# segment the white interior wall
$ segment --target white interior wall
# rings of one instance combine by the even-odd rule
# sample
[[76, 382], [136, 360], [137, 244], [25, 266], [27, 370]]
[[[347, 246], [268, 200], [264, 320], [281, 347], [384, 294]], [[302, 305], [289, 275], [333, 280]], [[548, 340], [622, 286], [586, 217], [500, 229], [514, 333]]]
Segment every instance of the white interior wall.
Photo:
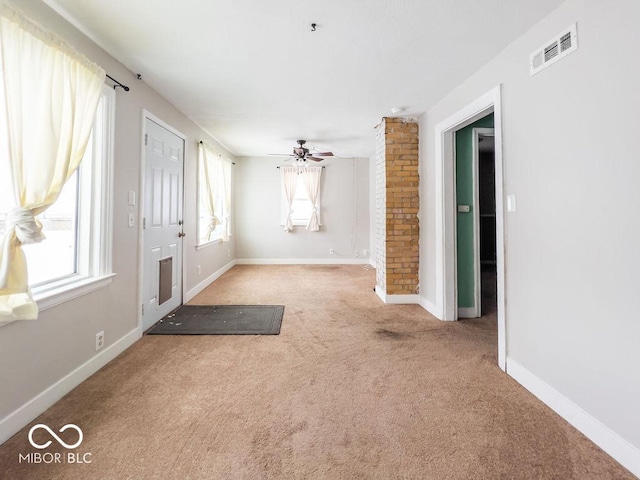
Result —
[[[369, 158], [348, 159], [344, 158], [330, 158], [321, 163], [326, 167], [322, 173], [321, 196], [321, 218], [322, 226], [320, 232], [309, 232], [302, 226], [295, 226], [293, 232], [284, 232], [281, 222], [281, 189], [280, 172], [276, 167], [283, 164], [283, 159], [271, 157], [238, 157], [237, 165], [238, 187], [236, 193], [236, 248], [239, 262], [273, 262], [282, 263], [304, 261], [340, 263], [368, 262], [368, 257], [362, 254], [363, 249], [369, 250]], [[330, 256], [329, 249], [334, 249], [335, 254]]]
[[[70, 389], [83, 375], [78, 374], [49, 391], [34, 402], [30, 402], [76, 369], [89, 373], [106, 351], [114, 355], [113, 346], [120, 340], [135, 341], [139, 306], [136, 296], [138, 285], [138, 228], [127, 228], [127, 217], [129, 212], [137, 215], [138, 207], [128, 207], [128, 191], [139, 191], [142, 120], [142, 110], [146, 109], [188, 136], [185, 163], [185, 263], [187, 292], [230, 261], [227, 250], [231, 248], [231, 258], [235, 257], [234, 242], [196, 251], [196, 142], [203, 140], [217, 147], [221, 152], [234, 158], [213, 139], [109, 55], [39, 0], [21, 0], [18, 6], [25, 14], [67, 41], [76, 49], [103, 67], [112, 76], [131, 87], [128, 93], [118, 88], [116, 98], [113, 268], [116, 275], [111, 286], [41, 312], [39, 320], [16, 322], [0, 327], [0, 372], [0, 442], [8, 438], [26, 417], [27, 422]], [[94, 350], [95, 336], [98, 331], [105, 331], [105, 347], [98, 356]], [[197, 265], [202, 265], [202, 274], [197, 276]], [[124, 348], [121, 341], [116, 348]]]
[[[640, 324], [634, 303], [640, 283], [640, 224], [636, 215], [628, 210], [640, 202], [640, 161], [635, 136], [640, 128], [638, 75], [640, 52], [640, 3], [634, 0], [619, 0], [613, 4], [596, 0], [569, 0], [531, 29], [421, 117], [421, 292], [427, 303], [435, 304], [436, 271], [434, 267], [436, 230], [441, 226], [435, 224], [435, 126], [497, 85], [502, 83], [505, 193], [517, 195], [517, 213], [506, 213], [507, 372], [520, 372], [550, 394], [559, 393], [565, 406], [627, 453], [625, 465], [640, 473], [640, 415], [636, 412], [640, 401]], [[529, 77], [528, 55], [577, 20], [579, 49], [534, 77]]]

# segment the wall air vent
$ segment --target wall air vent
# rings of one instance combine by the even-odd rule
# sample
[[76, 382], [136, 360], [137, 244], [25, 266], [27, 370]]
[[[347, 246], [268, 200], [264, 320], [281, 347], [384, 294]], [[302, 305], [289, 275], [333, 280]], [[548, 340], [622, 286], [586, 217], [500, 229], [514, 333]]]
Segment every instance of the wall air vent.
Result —
[[529, 63], [530, 69], [530, 75], [532, 76], [574, 51], [578, 48], [577, 35], [577, 28], [575, 23], [551, 40], [545, 43], [544, 46], [538, 49], [531, 54]]

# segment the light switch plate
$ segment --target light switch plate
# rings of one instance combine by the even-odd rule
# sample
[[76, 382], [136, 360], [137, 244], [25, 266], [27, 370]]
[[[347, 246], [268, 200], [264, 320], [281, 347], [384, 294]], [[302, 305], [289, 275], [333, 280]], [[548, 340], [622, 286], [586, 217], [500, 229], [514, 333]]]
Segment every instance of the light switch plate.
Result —
[[515, 213], [517, 211], [516, 196], [514, 195], [507, 195], [506, 199], [507, 207], [507, 212], [511, 213]]
[[469, 213], [470, 211], [470, 206], [468, 205], [458, 205], [457, 210], [458, 208], [458, 212], [463, 213]]
[[135, 206], [136, 202], [136, 192], [134, 191], [129, 191], [128, 194], [128, 205], [131, 206]]

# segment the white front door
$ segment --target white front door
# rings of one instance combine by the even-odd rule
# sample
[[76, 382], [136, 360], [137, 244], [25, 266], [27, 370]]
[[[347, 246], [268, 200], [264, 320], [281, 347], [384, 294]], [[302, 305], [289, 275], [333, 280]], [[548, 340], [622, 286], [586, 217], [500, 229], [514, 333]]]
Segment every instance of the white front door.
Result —
[[143, 228], [144, 236], [143, 305], [142, 323], [145, 330], [176, 308], [182, 304], [182, 248], [183, 182], [184, 140], [148, 118], [145, 121], [146, 130], [145, 139], [145, 188]]

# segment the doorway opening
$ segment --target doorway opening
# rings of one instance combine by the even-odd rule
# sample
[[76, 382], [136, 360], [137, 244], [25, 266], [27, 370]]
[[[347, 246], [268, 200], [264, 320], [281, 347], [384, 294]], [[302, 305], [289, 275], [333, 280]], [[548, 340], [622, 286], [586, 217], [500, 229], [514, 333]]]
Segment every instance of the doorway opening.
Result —
[[[459, 293], [457, 264], [460, 260], [457, 249], [458, 214], [465, 215], [471, 220], [471, 227], [465, 226], [472, 238], [470, 255], [472, 266], [467, 281], [471, 288], [471, 298], [476, 294], [479, 300], [470, 304], [478, 310], [476, 316], [480, 316], [482, 299], [481, 280], [481, 255], [479, 246], [482, 235], [480, 228], [480, 208], [472, 210], [478, 215], [476, 220], [470, 214], [472, 205], [479, 205], [478, 200], [473, 204], [473, 195], [480, 195], [478, 186], [475, 192], [469, 193], [469, 202], [458, 202], [456, 187], [456, 132], [461, 130], [488, 116], [493, 114], [494, 172], [495, 212], [495, 290], [498, 339], [498, 365], [503, 371], [507, 369], [505, 270], [505, 232], [503, 178], [501, 89], [499, 85], [436, 125], [435, 132], [436, 167], [436, 224], [442, 227], [436, 229], [436, 255], [435, 259], [436, 273], [436, 302], [432, 313], [443, 320], [455, 321], [459, 319], [458, 297]], [[485, 282], [487, 298], [491, 293], [491, 278], [489, 273]], [[479, 129], [492, 127], [485, 125], [475, 125]], [[493, 265], [486, 262], [487, 271]], [[477, 222], [477, 228], [473, 229], [473, 222]], [[475, 134], [476, 142], [481, 137]], [[490, 136], [487, 131], [485, 137]]]
[[[477, 318], [482, 316], [482, 300], [483, 260], [485, 268], [492, 259], [495, 266], [495, 258], [488, 258], [490, 247], [490, 234], [495, 240], [495, 169], [492, 165], [493, 161], [493, 150], [488, 157], [487, 144], [493, 144], [494, 128], [494, 114], [489, 114], [455, 132], [455, 193], [457, 209], [455, 234], [456, 238], [456, 272], [457, 318]], [[488, 257], [483, 259], [481, 253], [485, 253]]]
[[497, 268], [496, 263], [497, 255], [496, 232], [496, 208], [495, 185], [495, 138], [494, 133], [483, 133], [477, 132], [478, 137], [479, 205], [479, 235], [480, 239], [479, 251], [481, 274], [481, 316], [497, 314]]

